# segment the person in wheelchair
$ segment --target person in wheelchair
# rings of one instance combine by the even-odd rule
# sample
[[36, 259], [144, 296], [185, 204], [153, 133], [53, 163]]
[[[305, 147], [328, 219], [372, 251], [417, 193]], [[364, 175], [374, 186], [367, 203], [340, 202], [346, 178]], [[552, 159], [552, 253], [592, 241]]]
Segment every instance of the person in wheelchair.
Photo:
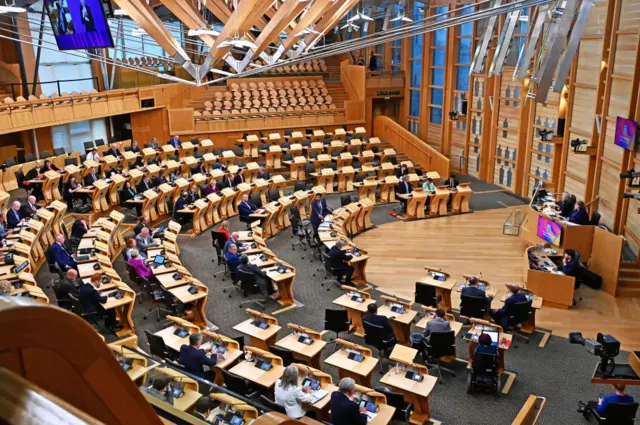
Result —
[[498, 371], [498, 363], [497, 361], [498, 347], [493, 345], [490, 335], [486, 334], [481, 334], [478, 340], [478, 344], [475, 349], [472, 369], [468, 376], [467, 391], [469, 393], [479, 389], [486, 390], [498, 395], [500, 391], [500, 379]]
[[607, 408], [614, 403], [617, 404], [630, 404], [634, 403], [634, 397], [626, 393], [626, 385], [622, 384], [613, 384], [614, 393], [606, 396], [602, 393], [597, 401], [589, 401], [585, 404], [580, 400], [579, 405], [578, 412], [583, 414], [587, 421], [591, 415], [604, 416], [607, 414]]

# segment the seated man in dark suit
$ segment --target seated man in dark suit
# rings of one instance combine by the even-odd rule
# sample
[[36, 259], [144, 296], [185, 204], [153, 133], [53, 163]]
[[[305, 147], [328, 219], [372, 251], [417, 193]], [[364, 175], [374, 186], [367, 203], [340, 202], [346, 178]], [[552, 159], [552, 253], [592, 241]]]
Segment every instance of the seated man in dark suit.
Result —
[[188, 200], [190, 204], [200, 199], [199, 189], [197, 185], [194, 185], [189, 188], [188, 196], [187, 200]]
[[142, 180], [138, 185], [136, 188], [137, 192], [140, 194], [144, 193], [145, 191], [153, 188], [149, 175], [145, 175]]
[[211, 400], [208, 396], [203, 396], [196, 402], [194, 416], [199, 419], [208, 423], [206, 420], [210, 414], [211, 410]]
[[[215, 378], [215, 372], [212, 370], [205, 371], [204, 366], [214, 367], [217, 364], [218, 356], [217, 350], [212, 350], [211, 344], [202, 347], [203, 336], [199, 333], [194, 333], [189, 336], [189, 345], [182, 345], [180, 349], [179, 358], [178, 362], [185, 366], [186, 371], [197, 376], [213, 381]], [[210, 356], [206, 355], [210, 352]], [[220, 356], [222, 361], [222, 356]]]
[[157, 187], [163, 184], [168, 182], [166, 177], [164, 175], [164, 170], [161, 169], [158, 174], [159, 175], [154, 176], [151, 181], [152, 183], [152, 187]]
[[150, 386], [142, 386], [140, 390], [157, 398], [173, 406], [174, 402], [173, 395], [169, 388], [171, 382], [171, 378], [167, 374], [162, 373], [154, 377]]
[[256, 176], [257, 179], [261, 179], [268, 180], [270, 177], [270, 173], [265, 170], [264, 166], [260, 166]]
[[502, 330], [508, 329], [509, 313], [509, 307], [514, 304], [522, 302], [526, 302], [528, 300], [526, 294], [520, 291], [519, 285], [507, 285], [509, 292], [502, 308], [498, 309], [491, 309], [491, 315], [494, 321], [504, 329]]
[[256, 211], [257, 207], [250, 202], [249, 201], [249, 197], [247, 194], [243, 194], [241, 203], [238, 206], [239, 218], [241, 222], [249, 223], [256, 220], [253, 218], [249, 216]]
[[490, 305], [493, 297], [487, 296], [485, 290], [479, 287], [479, 282], [478, 277], [472, 276], [468, 281], [466, 286], [463, 286], [461, 290], [461, 294], [465, 296], [478, 297], [486, 299], [486, 304]]
[[372, 301], [367, 307], [368, 314], [363, 319], [364, 322], [374, 325], [379, 326], [383, 329], [383, 340], [388, 341], [396, 338], [393, 329], [389, 320], [386, 316], [378, 315], [378, 309], [376, 303]]
[[562, 262], [562, 266], [561, 270], [565, 275], [574, 277], [578, 276], [580, 265], [577, 259], [577, 252], [572, 249], [565, 250]]
[[39, 208], [40, 208], [37, 203], [36, 197], [32, 195], [27, 197], [27, 202], [21, 205], [20, 214], [22, 218], [28, 218], [32, 217], [36, 215]]
[[79, 290], [79, 299], [85, 313], [97, 313], [101, 315], [106, 314], [105, 325], [111, 332], [115, 333], [122, 329], [117, 327], [116, 326], [116, 315], [114, 309], [105, 310], [101, 305], [107, 303], [109, 294], [102, 294], [97, 291], [97, 288], [101, 285], [102, 277], [101, 273], [96, 272], [90, 277], [90, 282], [81, 286]]
[[69, 295], [72, 295], [77, 298], [79, 297], [79, 291], [80, 287], [84, 284], [82, 280], [78, 278], [78, 272], [74, 269], [69, 269], [66, 274], [64, 278], [60, 282], [58, 288], [61, 294], [65, 296], [65, 298], [69, 298]]
[[356, 391], [354, 378], [345, 377], [340, 380], [338, 388], [339, 390], [332, 393], [330, 402], [331, 418], [332, 425], [367, 425], [366, 407], [361, 407], [352, 399]]
[[457, 187], [459, 183], [454, 174], [451, 174], [447, 180], [446, 180], [444, 185], [449, 189], [453, 189]]
[[178, 135], [176, 135], [171, 139], [170, 139], [168, 143], [173, 147], [176, 149], [181, 149], [182, 147], [182, 143]]
[[409, 170], [405, 164], [401, 164], [401, 166], [397, 168], [395, 174], [397, 178], [401, 178], [404, 176], [409, 174]]
[[235, 176], [234, 175], [233, 183], [234, 187], [236, 187], [240, 184], [245, 182], [245, 178], [242, 172], [242, 169], [238, 169], [238, 170]]
[[77, 217], [72, 226], [71, 233], [71, 238], [76, 239], [81, 239], [84, 235], [88, 231], [86, 222], [83, 218]]
[[599, 415], [604, 415], [610, 403], [625, 404], [629, 404], [634, 403], [634, 397], [626, 393], [626, 385], [622, 384], [613, 384], [614, 393], [606, 396], [600, 396], [597, 402], [593, 401], [590, 401], [586, 404], [580, 401], [578, 412], [583, 413], [584, 417], [589, 421], [591, 414], [595, 412]]
[[204, 159], [200, 159], [199, 163], [194, 167], [190, 170], [192, 176], [196, 174], [201, 174], [207, 176], [208, 172], [207, 168], [206, 168]]
[[137, 223], [133, 230], [133, 231], [136, 236], [140, 233], [143, 228], [148, 227], [148, 219], [143, 215], [141, 215], [137, 217]]
[[109, 150], [106, 153], [106, 155], [111, 155], [115, 157], [116, 158], [118, 158], [122, 156], [121, 152], [119, 151], [117, 143], [112, 143]]
[[240, 257], [238, 253], [238, 248], [236, 244], [231, 244], [228, 246], [228, 250], [225, 254], [225, 259], [227, 263], [230, 272], [232, 276], [237, 277], [237, 272], [240, 265], [241, 261]]
[[310, 221], [314, 230], [314, 234], [317, 236], [318, 228], [324, 219], [326, 215], [331, 214], [332, 211], [327, 205], [326, 199], [322, 197], [322, 194], [316, 193], [314, 197], [314, 201], [312, 203], [312, 208]]
[[99, 176], [95, 167], [91, 167], [88, 174], [85, 176], [84, 181], [85, 187], [93, 185], [96, 181], [100, 180], [100, 176]]
[[11, 208], [7, 211], [6, 216], [7, 222], [7, 226], [10, 230], [16, 227], [22, 222], [24, 218], [20, 212], [22, 207], [19, 201], [13, 201]]
[[276, 292], [273, 288], [270, 280], [265, 272], [259, 267], [249, 262], [249, 257], [243, 253], [240, 257], [241, 263], [238, 267], [237, 271], [252, 274], [255, 276], [256, 282], [259, 285], [261, 294], [270, 295]]
[[[395, 189], [395, 193], [404, 195], [411, 194], [414, 189], [409, 181], [409, 175], [404, 175], [401, 182], [396, 185]], [[407, 207], [407, 200], [400, 198], [398, 198], [402, 206], [403, 211], [406, 211]]]
[[344, 276], [344, 285], [350, 285], [354, 269], [354, 268], [346, 263], [352, 259], [352, 256], [345, 253], [342, 248], [345, 246], [345, 240], [339, 239], [330, 250], [328, 254], [331, 268], [336, 272], [336, 276]]
[[57, 234], [55, 237], [55, 241], [49, 248], [48, 253], [48, 257], [51, 261], [56, 263], [60, 269], [60, 270], [65, 271], [69, 269], [77, 269], [77, 265], [74, 258], [70, 255], [64, 246], [65, 238], [63, 234]]
[[180, 196], [177, 199], [174, 206], [173, 215], [176, 220], [182, 224], [186, 223], [187, 219], [193, 214], [185, 213], [180, 213], [179, 211], [185, 208], [189, 203], [188, 199], [189, 195], [187, 191], [182, 191]]

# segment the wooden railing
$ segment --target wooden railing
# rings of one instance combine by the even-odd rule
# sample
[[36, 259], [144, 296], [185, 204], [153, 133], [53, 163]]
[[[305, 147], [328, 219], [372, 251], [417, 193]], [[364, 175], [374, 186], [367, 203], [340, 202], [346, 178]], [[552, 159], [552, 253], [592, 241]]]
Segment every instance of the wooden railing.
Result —
[[340, 72], [341, 80], [350, 100], [365, 100], [365, 68], [361, 66], [352, 65], [346, 60], [340, 63]]
[[393, 148], [406, 154], [414, 164], [418, 164], [424, 169], [430, 171], [437, 171], [443, 179], [449, 175], [450, 167], [450, 160], [445, 156], [398, 124], [387, 117], [383, 116], [379, 116], [374, 119], [374, 126], [373, 135], [391, 144]]
[[366, 88], [385, 88], [400, 89], [404, 88], [405, 84], [405, 75], [403, 71], [386, 71], [382, 72], [367, 72], [366, 84]]

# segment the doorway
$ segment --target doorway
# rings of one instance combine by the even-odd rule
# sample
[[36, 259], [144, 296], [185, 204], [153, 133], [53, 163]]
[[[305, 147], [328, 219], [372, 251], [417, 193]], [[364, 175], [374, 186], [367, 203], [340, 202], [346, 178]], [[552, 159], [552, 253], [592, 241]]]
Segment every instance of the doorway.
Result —
[[386, 116], [396, 122], [400, 121], [399, 120], [401, 98], [373, 98], [372, 109], [372, 114], [373, 118], [380, 115]]

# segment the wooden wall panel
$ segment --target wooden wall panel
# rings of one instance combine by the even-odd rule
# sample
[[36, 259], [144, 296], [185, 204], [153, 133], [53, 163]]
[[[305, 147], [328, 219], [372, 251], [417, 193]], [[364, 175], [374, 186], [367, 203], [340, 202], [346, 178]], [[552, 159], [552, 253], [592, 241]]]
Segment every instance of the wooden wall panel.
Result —
[[602, 164], [598, 196], [600, 196], [598, 211], [601, 215], [601, 223], [610, 228], [614, 227], [615, 210], [618, 200], [617, 194], [620, 174], [619, 167], [603, 162]]
[[[507, 187], [512, 190], [516, 191], [516, 169], [518, 158], [520, 143], [520, 126], [522, 102], [521, 103], [522, 88], [520, 82], [514, 82], [509, 78], [501, 78], [499, 90], [499, 102], [494, 102], [495, 107], [498, 109], [496, 146], [495, 153], [494, 174], [494, 183]], [[513, 67], [505, 67], [503, 74], [505, 76], [512, 75], [513, 71]]]
[[615, 128], [615, 121], [611, 121], [607, 120], [603, 125], [604, 138], [603, 155], [605, 158], [618, 164], [622, 164], [623, 149], [618, 146], [614, 144]]
[[602, 39], [586, 39], [581, 42], [578, 57], [578, 61], [576, 73], [576, 80], [582, 84], [597, 84], [601, 66]]
[[634, 254], [638, 255], [640, 252], [640, 242], [636, 235], [640, 235], [640, 214], [638, 214], [640, 206], [640, 200], [630, 199], [628, 204], [627, 215], [624, 234], [627, 245]]
[[484, 120], [487, 119], [483, 113], [483, 107], [486, 85], [484, 76], [473, 77], [472, 88], [473, 86], [471, 102], [468, 105], [471, 116], [470, 123], [469, 142], [468, 165], [468, 173], [472, 176], [479, 178], [481, 165], [480, 156], [482, 152], [483, 142], [483, 131]]
[[631, 81], [616, 78], [611, 80], [611, 94], [609, 102], [609, 110], [607, 115], [614, 118], [620, 116], [627, 118], [629, 117], [629, 110], [633, 86], [632, 81]]
[[[575, 153], [570, 149], [568, 157], [566, 171], [572, 175], [585, 179], [586, 179], [587, 175], [588, 165], [588, 155]], [[579, 138], [583, 139], [585, 138], [578, 135], [570, 135], [571, 138], [579, 137]]]
[[622, 4], [619, 27], [619, 30], [630, 30], [637, 31], [640, 21], [640, 3], [636, 0], [622, 0]]
[[571, 111], [571, 128], [585, 134], [591, 134], [593, 126], [597, 99], [597, 91], [595, 88], [581, 87], [576, 87], [574, 93], [573, 107]]
[[[636, 49], [639, 37], [638, 34], [620, 34], [617, 39], [616, 48], [616, 55], [614, 63], [613, 73], [616, 75], [621, 75], [631, 77], [633, 77], [635, 70]], [[636, 24], [640, 26], [640, 22]]]
[[565, 179], [564, 191], [574, 194], [578, 200], [584, 199], [585, 189], [585, 181], [576, 179], [568, 175], [567, 175]]
[[[584, 35], [589, 36], [604, 35], [607, 17], [608, 9], [608, 0], [596, 0], [590, 14], [587, 27], [585, 28]], [[582, 39], [581, 46], [583, 46], [583, 42], [587, 40]]]
[[[441, 131], [442, 125], [430, 124], [427, 127], [427, 137], [426, 142], [439, 152], [442, 148], [442, 139], [441, 141], [442, 129]], [[443, 120], [448, 118], [443, 117]]]

